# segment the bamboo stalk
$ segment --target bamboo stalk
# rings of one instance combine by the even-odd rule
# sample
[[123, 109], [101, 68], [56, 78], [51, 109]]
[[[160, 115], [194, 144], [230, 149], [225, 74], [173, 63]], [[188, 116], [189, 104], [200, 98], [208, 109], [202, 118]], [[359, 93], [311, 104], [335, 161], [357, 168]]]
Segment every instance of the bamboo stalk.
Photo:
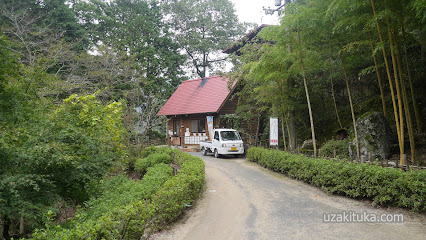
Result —
[[403, 78], [404, 74], [403, 73], [402, 63], [400, 51], [400, 45], [398, 39], [397, 33], [394, 26], [393, 30], [395, 37], [396, 53], [397, 63], [398, 67], [402, 93], [404, 106], [406, 120], [410, 144], [411, 155], [411, 159], [412, 163], [414, 163], [416, 158], [415, 145], [414, 134], [411, 116], [407, 93], [404, 79]]
[[298, 36], [299, 50], [300, 58], [300, 62], [302, 70], [302, 74], [304, 85], [305, 92], [307, 100], [310, 120], [311, 129], [312, 137], [314, 152], [314, 157], [318, 156], [317, 155], [317, 152], [315, 134], [314, 125], [311, 107], [310, 101], [308, 88], [307, 87], [307, 83], [304, 66], [303, 59], [301, 42], [300, 35], [300, 30], [297, 31]]
[[[349, 79], [347, 73], [346, 67], [341, 50], [339, 53], [339, 57], [342, 64], [343, 71], [347, 89], [350, 106], [352, 118], [353, 125], [355, 138], [356, 149], [357, 157], [357, 161], [360, 162], [360, 154], [358, 137], [356, 125], [355, 115], [353, 106], [350, 88]], [[339, 49], [342, 49], [342, 45], [339, 38], [338, 37]]]
[[355, 116], [354, 111], [351, 94], [349, 80], [347, 74], [345, 63], [341, 54], [339, 54], [340, 56], [344, 74], [346, 85], [348, 93], [348, 97], [349, 99], [352, 117], [353, 124], [354, 130], [355, 139], [357, 154], [357, 161], [360, 162], [360, 152], [359, 147], [358, 136], [357, 132]]
[[[395, 95], [394, 91], [392, 78], [390, 72], [390, 70], [386, 54], [385, 48], [383, 46], [382, 51], [384, 60], [390, 89], [392, 102], [394, 113], [395, 123], [397, 131], [398, 141], [400, 149], [401, 149], [400, 126], [398, 113], [398, 109], [396, 105]], [[375, 19], [376, 26], [379, 38], [381, 44], [383, 44], [383, 39], [381, 33], [380, 26], [377, 19], [374, 5], [373, 0], [370, 0], [371, 5], [373, 13], [373, 15]]]
[[[410, 69], [408, 62], [408, 56], [406, 47], [404, 45], [403, 50], [404, 48], [405, 61], [407, 72], [409, 83], [411, 95], [412, 103], [414, 110], [414, 115], [415, 113], [417, 131], [420, 133], [422, 130], [422, 126], [419, 114], [415, 96], [414, 91]], [[405, 34], [404, 25], [403, 28], [403, 37], [405, 40]]]
[[331, 84], [332, 97], [333, 101], [336, 114], [337, 119], [340, 127], [342, 129], [343, 127], [338, 113], [336, 101], [335, 97], [334, 88], [333, 80], [334, 79], [330, 78]]
[[370, 46], [371, 44], [372, 53], [374, 61], [376, 73], [380, 90], [381, 97], [382, 103], [383, 113], [386, 119], [387, 116], [386, 105], [384, 93], [383, 89], [383, 85], [381, 79], [381, 78], [377, 61], [377, 59], [374, 53], [374, 45], [372, 39], [371, 32], [369, 32]]
[[[387, 29], [389, 37], [389, 42], [391, 54], [392, 63], [393, 67], [395, 84], [397, 93], [398, 106], [400, 125], [400, 133], [399, 137], [400, 141], [400, 164], [404, 163], [403, 162], [404, 146], [404, 130], [403, 109], [401, 96], [400, 83], [399, 83], [397, 67], [395, 55], [393, 48], [394, 45], [388, 15], [386, 18]], [[386, 0], [385, 1], [385, 6], [386, 4]]]

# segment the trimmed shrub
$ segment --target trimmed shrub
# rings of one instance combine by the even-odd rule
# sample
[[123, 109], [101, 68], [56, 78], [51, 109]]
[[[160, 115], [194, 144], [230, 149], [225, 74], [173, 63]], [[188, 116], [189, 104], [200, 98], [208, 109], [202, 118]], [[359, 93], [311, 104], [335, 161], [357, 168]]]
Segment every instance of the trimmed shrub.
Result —
[[135, 169], [139, 174], [143, 175], [149, 167], [152, 167], [158, 164], [163, 163], [168, 164], [171, 162], [171, 158], [169, 154], [165, 153], [154, 153], [144, 158], [138, 159], [137, 159], [135, 163]]
[[345, 139], [346, 140], [331, 140], [327, 142], [320, 148], [321, 156], [324, 157], [333, 157], [334, 155], [334, 150], [336, 150], [336, 157], [340, 158], [344, 158], [348, 159], [349, 157], [349, 140]]
[[[171, 148], [167, 147], [161, 147], [152, 146], [144, 148], [140, 153], [140, 157], [141, 156], [139, 159], [142, 159], [147, 157], [155, 153], [164, 153], [170, 155], [173, 150]], [[138, 159], [139, 158], [135, 157], [129, 157], [127, 160], [126, 165], [127, 163], [127, 169], [134, 170], [135, 168], [135, 164]], [[137, 155], [138, 150], [137, 150], [133, 148], [131, 151], [133, 155]]]
[[141, 152], [141, 158], [144, 158], [155, 153], [164, 153], [170, 155], [173, 150], [171, 148], [167, 147], [163, 147], [149, 146], [151, 147], [144, 148]]
[[194, 200], [198, 198], [202, 192], [205, 176], [204, 167], [204, 163], [201, 159], [193, 157], [195, 158], [189, 160], [182, 164], [179, 174], [165, 183], [163, 188], [159, 190], [153, 198], [153, 201], [157, 208], [158, 213], [156, 221], [156, 228], [161, 229], [166, 225], [177, 219], [186, 207], [191, 206]]
[[277, 150], [269, 150], [261, 148], [249, 148], [247, 155], [247, 159], [269, 169], [279, 172], [319, 187], [328, 193], [333, 193], [342, 194], [354, 198], [364, 198], [371, 199], [374, 205], [390, 205], [407, 208], [417, 211], [422, 212], [426, 211], [426, 206], [425, 202], [426, 198], [426, 171], [411, 169], [405, 172], [395, 168], [385, 168], [375, 165], [360, 164], [344, 161], [340, 161], [336, 162], [325, 159], [316, 159]]

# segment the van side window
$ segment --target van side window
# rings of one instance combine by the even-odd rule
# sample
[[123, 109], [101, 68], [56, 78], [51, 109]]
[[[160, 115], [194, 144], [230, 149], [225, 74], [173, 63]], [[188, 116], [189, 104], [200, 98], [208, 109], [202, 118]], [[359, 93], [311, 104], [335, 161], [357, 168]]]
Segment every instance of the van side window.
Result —
[[214, 135], [214, 139], [217, 140], [219, 140], [219, 135], [217, 131], [216, 131]]

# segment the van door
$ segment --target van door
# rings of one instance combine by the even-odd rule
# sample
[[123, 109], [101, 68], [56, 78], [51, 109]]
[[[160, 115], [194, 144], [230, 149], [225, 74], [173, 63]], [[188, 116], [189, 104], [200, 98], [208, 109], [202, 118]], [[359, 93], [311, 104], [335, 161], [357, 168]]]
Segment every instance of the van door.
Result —
[[220, 145], [219, 132], [217, 131], [214, 132], [214, 137], [212, 141], [212, 145], [214, 149], [220, 148]]

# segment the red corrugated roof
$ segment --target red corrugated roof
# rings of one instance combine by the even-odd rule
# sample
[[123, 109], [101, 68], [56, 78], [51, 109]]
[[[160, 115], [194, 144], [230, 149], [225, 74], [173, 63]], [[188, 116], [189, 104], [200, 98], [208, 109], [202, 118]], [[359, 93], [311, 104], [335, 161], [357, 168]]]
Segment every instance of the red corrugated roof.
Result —
[[175, 115], [218, 112], [230, 93], [228, 86], [229, 79], [219, 76], [214, 76], [201, 79], [196, 79], [184, 81], [181, 84], [157, 114], [158, 115]]

